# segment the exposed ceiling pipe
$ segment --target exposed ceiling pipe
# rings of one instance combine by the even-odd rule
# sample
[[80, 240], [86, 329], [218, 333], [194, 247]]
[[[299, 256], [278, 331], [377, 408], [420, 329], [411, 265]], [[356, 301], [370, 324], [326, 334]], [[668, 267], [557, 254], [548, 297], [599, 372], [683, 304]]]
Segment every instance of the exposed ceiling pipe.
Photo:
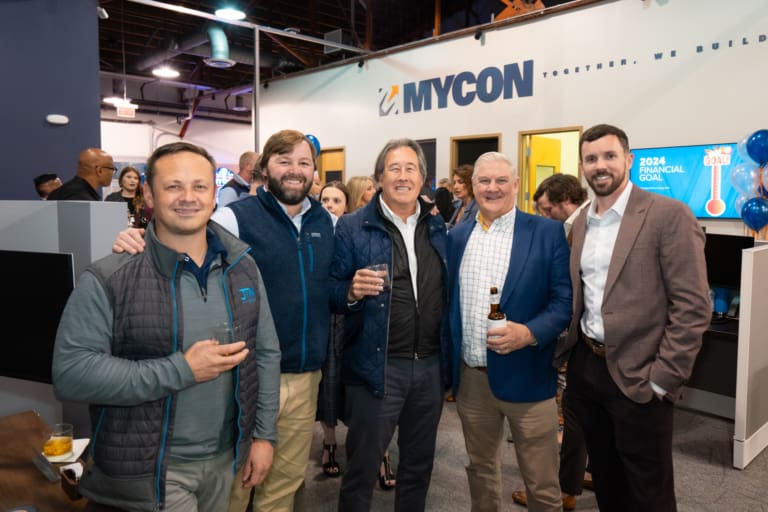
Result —
[[207, 33], [195, 32], [184, 37], [179, 41], [174, 41], [170, 44], [168, 49], [161, 50], [148, 53], [134, 64], [134, 69], [141, 71], [151, 68], [192, 48], [196, 47], [208, 42], [208, 37]]
[[228, 41], [226, 35], [221, 27], [214, 25], [209, 25], [207, 32], [211, 46], [211, 57], [204, 59], [205, 64], [211, 67], [220, 68], [229, 68], [235, 65], [235, 61], [230, 58], [230, 54]]
[[[197, 32], [185, 36], [178, 42], [173, 42], [168, 49], [152, 52], [147, 54], [133, 66], [136, 70], [141, 71], [151, 68], [164, 62], [170, 58], [183, 54], [198, 56], [207, 61], [226, 58], [226, 62], [239, 63], [251, 66], [255, 65], [253, 52], [237, 47], [229, 47], [222, 29], [211, 25], [217, 29], [212, 32], [224, 37], [224, 42], [226, 49], [217, 48], [215, 43], [211, 45], [210, 41], [218, 41], [219, 35], [210, 36], [211, 32], [207, 34]], [[272, 52], [262, 52], [260, 56], [260, 66], [271, 68], [278, 65], [278, 58]], [[217, 67], [232, 67], [230, 66], [213, 66]]]
[[[231, 47], [229, 50], [229, 57], [237, 63], [254, 66], [255, 64], [253, 51], [244, 49], [239, 47]], [[206, 58], [211, 56], [211, 47], [207, 43], [187, 50], [186, 49], [185, 54]], [[261, 53], [260, 58], [260, 66], [270, 68], [278, 66], [278, 59], [273, 53], [266, 51]]]

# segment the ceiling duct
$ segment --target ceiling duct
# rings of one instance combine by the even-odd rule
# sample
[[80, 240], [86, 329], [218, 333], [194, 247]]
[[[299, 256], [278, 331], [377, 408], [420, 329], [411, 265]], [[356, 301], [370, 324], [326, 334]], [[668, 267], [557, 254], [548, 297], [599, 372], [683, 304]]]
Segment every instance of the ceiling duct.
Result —
[[154, 67], [178, 55], [186, 53], [190, 50], [201, 46], [209, 42], [211, 43], [210, 56], [206, 56], [206, 62], [208, 59], [219, 64], [212, 67], [231, 67], [236, 63], [230, 59], [229, 52], [229, 45], [223, 30], [219, 27], [211, 24], [205, 32], [196, 32], [186, 35], [180, 40], [171, 42], [167, 48], [149, 53], [135, 63], [134, 69], [141, 71]]
[[214, 25], [210, 25], [207, 30], [211, 46], [211, 56], [204, 59], [205, 64], [211, 67], [218, 68], [229, 68], [235, 65], [235, 61], [229, 58], [229, 45], [226, 35], [221, 27]]
[[249, 108], [245, 106], [245, 104], [243, 96], [239, 95], [235, 97], [235, 104], [232, 108], [232, 110], [240, 112], [248, 111], [250, 109]]

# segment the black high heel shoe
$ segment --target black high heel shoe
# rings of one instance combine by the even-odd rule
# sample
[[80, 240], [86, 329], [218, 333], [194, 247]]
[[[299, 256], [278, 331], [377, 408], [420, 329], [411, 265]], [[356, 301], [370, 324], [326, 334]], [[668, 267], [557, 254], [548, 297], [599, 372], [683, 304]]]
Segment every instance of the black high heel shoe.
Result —
[[334, 478], [341, 476], [341, 471], [340, 466], [337, 462], [335, 458], [335, 453], [337, 445], [335, 443], [330, 445], [323, 443], [323, 458], [326, 452], [328, 453], [328, 461], [323, 463], [322, 462], [323, 471], [327, 477]]
[[381, 489], [386, 491], [391, 490], [396, 487], [395, 476], [391, 468], [389, 456], [385, 455], [382, 461], [383, 473], [380, 467], [379, 484]]

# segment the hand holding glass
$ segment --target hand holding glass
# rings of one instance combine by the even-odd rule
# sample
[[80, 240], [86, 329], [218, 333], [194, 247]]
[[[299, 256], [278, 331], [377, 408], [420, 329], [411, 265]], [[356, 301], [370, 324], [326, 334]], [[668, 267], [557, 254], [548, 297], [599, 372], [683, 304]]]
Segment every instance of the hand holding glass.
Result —
[[366, 268], [373, 271], [377, 272], [378, 276], [383, 279], [382, 288], [383, 291], [387, 291], [390, 286], [390, 280], [387, 263], [380, 263], [367, 266]]

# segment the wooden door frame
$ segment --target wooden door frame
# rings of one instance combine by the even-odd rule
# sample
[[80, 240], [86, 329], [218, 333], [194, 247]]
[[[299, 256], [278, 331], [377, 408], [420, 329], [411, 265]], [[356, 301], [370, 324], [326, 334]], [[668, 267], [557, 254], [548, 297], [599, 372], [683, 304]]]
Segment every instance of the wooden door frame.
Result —
[[458, 167], [457, 158], [458, 160], [458, 143], [463, 141], [479, 139], [483, 139], [496, 138], [498, 151], [502, 150], [502, 132], [494, 132], [496, 133], [475, 134], [460, 136], [450, 136], [450, 171], [449, 178], [452, 178], [453, 170]]
[[[578, 132], [579, 138], [583, 132], [583, 126], [579, 125], [568, 126], [555, 128], [531, 130], [522, 130], [518, 132], [518, 163], [517, 167], [520, 180], [517, 201], [518, 208], [524, 211], [529, 211], [528, 203], [532, 201], [532, 197], [529, 199], [525, 197], [529, 187], [530, 173], [527, 162], [528, 158], [526, 140], [531, 137], [537, 135], [544, 135], [571, 132]], [[581, 182], [582, 176], [582, 170], [580, 164], [578, 167], [578, 177]]]

